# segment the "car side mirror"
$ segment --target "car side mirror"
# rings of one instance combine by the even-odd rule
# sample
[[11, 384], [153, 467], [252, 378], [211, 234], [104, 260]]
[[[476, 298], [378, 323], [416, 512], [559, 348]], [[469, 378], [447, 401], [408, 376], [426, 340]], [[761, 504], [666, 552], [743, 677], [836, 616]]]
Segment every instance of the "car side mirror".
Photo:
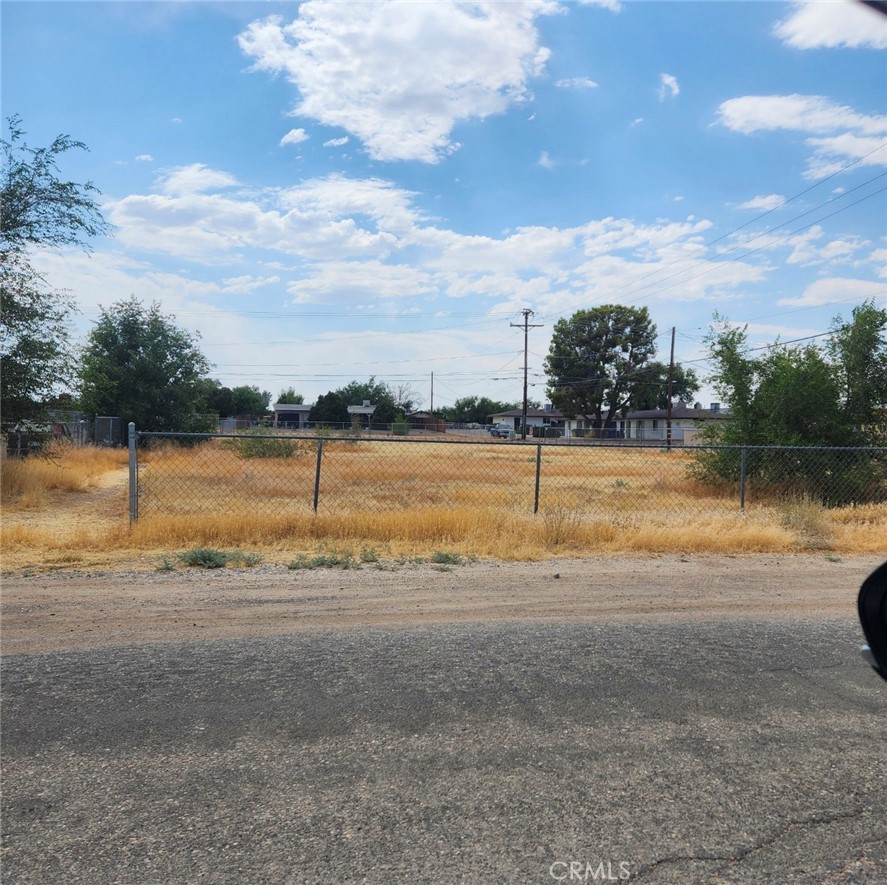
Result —
[[868, 577], [862, 585], [858, 598], [858, 613], [867, 644], [862, 650], [862, 655], [882, 678], [887, 679], [887, 561]]

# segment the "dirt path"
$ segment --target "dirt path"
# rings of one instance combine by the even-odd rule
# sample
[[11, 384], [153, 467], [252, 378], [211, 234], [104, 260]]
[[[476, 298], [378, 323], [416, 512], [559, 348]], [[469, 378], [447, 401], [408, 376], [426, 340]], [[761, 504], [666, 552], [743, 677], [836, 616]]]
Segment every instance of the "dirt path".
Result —
[[691, 556], [611, 557], [526, 563], [481, 562], [445, 571], [426, 566], [381, 569], [291, 571], [279, 566], [261, 566], [250, 570], [180, 571], [169, 573], [61, 573], [5, 578], [2, 585], [2, 652], [8, 654], [78, 649], [112, 645], [287, 634], [299, 631], [377, 626], [394, 627], [471, 622], [561, 620], [675, 621], [855, 615], [856, 594], [863, 579], [881, 562], [878, 556], [852, 556], [833, 561], [823, 556]]

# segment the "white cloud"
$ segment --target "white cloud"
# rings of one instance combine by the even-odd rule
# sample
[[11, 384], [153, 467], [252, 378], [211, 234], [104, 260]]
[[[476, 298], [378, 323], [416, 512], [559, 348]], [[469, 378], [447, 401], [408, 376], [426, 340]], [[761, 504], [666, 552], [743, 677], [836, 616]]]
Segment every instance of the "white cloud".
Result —
[[170, 122], [174, 124], [181, 124], [183, 119], [177, 116], [172, 118], [171, 118]]
[[324, 142], [322, 147], [337, 147], [345, 145], [349, 142], [349, 136], [343, 136], [345, 137], [334, 138]]
[[227, 278], [222, 280], [222, 291], [226, 294], [248, 294], [258, 289], [271, 285], [280, 281], [280, 277], [276, 275], [268, 277], [255, 277], [248, 274]]
[[869, 261], [874, 264], [878, 277], [887, 278], [887, 249], [877, 249], [870, 254]]
[[785, 306], [814, 307], [839, 302], [860, 302], [872, 298], [883, 303], [887, 303], [887, 291], [883, 282], [856, 279], [838, 278], [819, 279], [809, 285], [800, 297], [781, 299], [777, 304]]
[[284, 146], [290, 144], [298, 144], [308, 140], [309, 137], [303, 128], [295, 128], [297, 129], [292, 129], [282, 137], [279, 143], [280, 146]]
[[622, 10], [622, 3], [617, 0], [578, 0], [579, 5], [598, 6], [606, 9], [612, 12], [617, 13]]
[[741, 209], [759, 211], [769, 211], [777, 208], [785, 202], [785, 197], [778, 194], [772, 194], [764, 196], [760, 195], [753, 198], [738, 205], [737, 208]]
[[540, 45], [535, 18], [558, 11], [556, 0], [525, 0], [507, 3], [468, 4], [447, 0], [420, 4], [405, 0], [343, 4], [309, 0], [300, 6], [297, 17], [287, 25], [279, 15], [253, 22], [237, 38], [243, 52], [254, 59], [253, 70], [284, 74], [298, 89], [300, 98], [293, 113], [350, 131], [363, 141], [371, 157], [380, 160], [415, 160], [433, 164], [459, 147], [449, 136], [457, 122], [497, 114], [528, 97], [528, 80], [540, 74], [551, 52]]
[[659, 101], [663, 102], [668, 98], [674, 98], [678, 96], [680, 92], [680, 88], [676, 77], [667, 73], [660, 73]]
[[179, 196], [223, 189], [237, 185], [237, 180], [228, 173], [212, 169], [204, 164], [196, 163], [186, 166], [162, 171], [158, 179], [158, 186], [161, 192], [170, 196]]
[[153, 162], [154, 159], [152, 155], [148, 154], [141, 154], [137, 156], [136, 155], [135, 160], [141, 162]]
[[782, 129], [825, 134], [841, 129], [850, 130], [862, 135], [882, 135], [887, 133], [887, 117], [862, 114], [849, 107], [837, 104], [822, 96], [793, 94], [789, 95], [771, 95], [745, 96], [728, 100], [721, 104], [718, 111], [719, 121], [732, 130], [745, 134]]
[[598, 87], [598, 83], [586, 77], [576, 77], [560, 79], [555, 82], [555, 86], [560, 88], [592, 89]]
[[555, 161], [551, 157], [548, 152], [543, 150], [540, 154], [538, 164], [549, 171], [554, 169], [556, 165]]
[[845, 47], [887, 49], [887, 18], [858, 2], [806, 2], [794, 2], [791, 15], [774, 26], [774, 34], [789, 46], [801, 49]]
[[852, 161], [859, 161], [861, 165], [887, 165], [887, 116], [862, 114], [850, 107], [836, 104], [824, 96], [793, 95], [745, 96], [724, 101], [718, 109], [718, 121], [733, 131], [748, 135], [763, 131], [790, 130], [812, 135], [805, 142], [814, 149], [804, 177], [816, 180], [838, 171]]
[[409, 265], [392, 265], [373, 260], [361, 262], [325, 262], [310, 269], [310, 275], [304, 279], [288, 284], [287, 289], [297, 303], [319, 302], [324, 303], [352, 301], [356, 298], [396, 298], [413, 297], [433, 292], [434, 288], [429, 274]]
[[639, 125], [644, 122], [644, 118], [642, 117], [637, 117], [632, 121], [631, 126], [635, 126]]

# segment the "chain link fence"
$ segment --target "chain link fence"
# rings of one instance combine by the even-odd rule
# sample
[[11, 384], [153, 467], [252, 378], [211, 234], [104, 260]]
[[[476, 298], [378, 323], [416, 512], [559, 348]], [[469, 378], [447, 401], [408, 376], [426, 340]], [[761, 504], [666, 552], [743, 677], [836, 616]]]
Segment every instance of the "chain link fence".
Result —
[[772, 507], [788, 501], [809, 501], [825, 507], [887, 504], [887, 448], [708, 447], [688, 448], [601, 442], [567, 444], [554, 440], [534, 442], [457, 439], [404, 439], [393, 437], [321, 437], [267, 432], [219, 435], [141, 433], [131, 436], [131, 516], [225, 514], [293, 514], [317, 512], [396, 511], [444, 508], [494, 509], [526, 514], [569, 508], [601, 519], [650, 518], [663, 522]]

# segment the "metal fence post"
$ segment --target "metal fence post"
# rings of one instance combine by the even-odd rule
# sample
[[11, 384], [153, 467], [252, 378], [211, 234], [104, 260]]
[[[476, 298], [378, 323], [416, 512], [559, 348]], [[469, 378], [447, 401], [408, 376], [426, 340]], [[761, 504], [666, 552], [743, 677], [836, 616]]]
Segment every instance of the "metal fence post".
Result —
[[129, 517], [131, 523], [138, 519], [138, 486], [137, 463], [137, 445], [136, 428], [134, 422], [129, 422], [128, 427], [129, 469]]
[[740, 506], [741, 510], [745, 510], [746, 484], [747, 447], [742, 445], [741, 452], [740, 490]]
[[540, 480], [542, 444], [537, 444], [536, 462], [535, 481], [534, 514], [538, 513], [539, 503]]
[[318, 509], [319, 493], [321, 473], [321, 467], [324, 441], [322, 437], [317, 440], [316, 466], [313, 505], [314, 512], [316, 513]]

